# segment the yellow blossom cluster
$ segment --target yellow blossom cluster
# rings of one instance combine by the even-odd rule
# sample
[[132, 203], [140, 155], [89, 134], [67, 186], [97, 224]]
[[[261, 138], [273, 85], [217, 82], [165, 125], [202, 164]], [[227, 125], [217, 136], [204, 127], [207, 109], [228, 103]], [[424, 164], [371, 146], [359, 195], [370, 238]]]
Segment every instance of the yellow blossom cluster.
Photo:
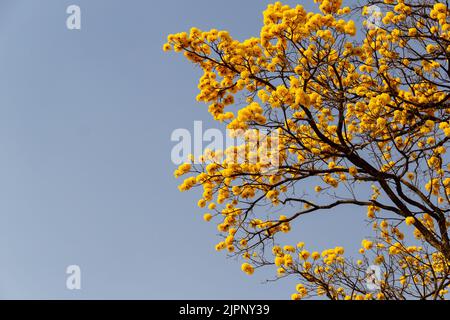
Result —
[[[352, 11], [339, 0], [316, 0], [320, 13], [308, 12], [300, 5], [293, 7], [278, 2], [269, 5], [263, 14], [263, 25], [258, 36], [242, 41], [235, 40], [227, 31], [193, 29], [169, 36], [163, 50], [182, 52], [187, 59], [201, 68], [203, 73], [199, 80], [197, 100], [206, 103], [210, 114], [229, 129], [231, 138], [240, 138], [244, 143], [219, 150], [205, 150], [198, 160], [184, 163], [175, 170], [174, 177], [186, 176], [178, 188], [183, 192], [196, 187], [203, 191], [197, 205], [205, 210], [203, 220], [215, 222], [222, 238], [215, 250], [241, 255], [245, 261], [241, 270], [250, 275], [255, 268], [267, 264], [275, 264], [279, 276], [296, 275], [305, 281], [298, 285], [292, 299], [297, 300], [316, 295], [325, 295], [330, 299], [357, 300], [388, 299], [402, 296], [406, 292], [413, 297], [443, 297], [446, 292], [450, 247], [447, 231], [450, 226], [450, 166], [447, 149], [450, 132], [450, 94], [448, 64], [450, 49], [449, 7], [443, 1], [407, 0], [367, 1], [362, 14], [368, 15], [373, 4], [381, 6], [381, 25], [367, 29], [361, 42], [355, 36], [359, 27], [348, 15]], [[296, 246], [276, 247], [274, 240], [282, 233], [290, 233], [294, 221], [307, 214], [351, 204], [363, 208], [377, 236], [362, 241], [359, 251], [363, 257], [355, 263], [345, 260], [342, 246], [310, 253], [301, 242]], [[359, 285], [365, 282], [364, 271], [372, 264], [383, 266], [390, 264], [397, 273], [386, 274], [379, 293], [356, 293], [339, 280], [351, 275]], [[272, 247], [273, 261], [263, 259], [265, 245]], [[266, 139], [254, 139], [266, 135]], [[406, 240], [415, 242], [409, 246]]]

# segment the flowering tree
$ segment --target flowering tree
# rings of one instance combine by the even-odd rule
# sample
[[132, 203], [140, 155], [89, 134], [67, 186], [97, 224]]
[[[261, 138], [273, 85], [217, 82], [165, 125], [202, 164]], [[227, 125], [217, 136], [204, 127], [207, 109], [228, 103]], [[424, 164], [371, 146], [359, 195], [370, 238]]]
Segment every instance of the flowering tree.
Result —
[[[207, 150], [198, 163], [192, 159], [175, 170], [175, 177], [189, 175], [180, 186], [181, 192], [200, 185], [204, 192], [197, 205], [209, 208], [203, 219], [216, 221], [223, 238], [216, 248], [244, 258], [242, 270], [248, 274], [262, 266], [277, 265], [279, 277], [292, 276], [299, 278], [294, 299], [322, 296], [334, 299], [445, 299], [450, 281], [450, 242], [448, 232], [450, 225], [450, 169], [446, 147], [450, 134], [450, 13], [447, 3], [431, 0], [369, 0], [364, 7], [352, 8], [342, 7], [341, 0], [318, 0], [320, 13], [306, 12], [302, 6], [290, 7], [277, 2], [266, 9], [260, 36], [242, 42], [234, 40], [227, 31], [190, 29], [190, 33], [171, 34], [163, 49], [183, 53], [186, 58], [203, 69], [204, 73], [200, 79], [198, 100], [207, 103], [212, 117], [248, 140], [248, 132], [277, 132], [277, 151], [268, 155], [279, 157], [278, 167], [270, 169], [259, 147], [244, 145], [222, 150]], [[346, 258], [342, 247], [327, 249], [320, 253], [307, 251], [304, 244], [278, 246], [277, 234], [291, 232], [291, 222], [303, 216], [352, 205], [365, 209], [373, 225], [373, 235], [361, 241], [360, 260]], [[361, 11], [369, 17], [358, 38], [356, 24], [348, 18]], [[381, 270], [378, 280], [366, 271], [373, 265]], [[237, 150], [245, 153], [245, 161], [234, 161]], [[365, 188], [371, 191], [367, 197], [359, 191]], [[304, 185], [316, 187], [305, 191]], [[282, 208], [283, 215], [274, 214]], [[270, 139], [265, 145], [275, 145]], [[372, 287], [369, 279], [375, 279]]]

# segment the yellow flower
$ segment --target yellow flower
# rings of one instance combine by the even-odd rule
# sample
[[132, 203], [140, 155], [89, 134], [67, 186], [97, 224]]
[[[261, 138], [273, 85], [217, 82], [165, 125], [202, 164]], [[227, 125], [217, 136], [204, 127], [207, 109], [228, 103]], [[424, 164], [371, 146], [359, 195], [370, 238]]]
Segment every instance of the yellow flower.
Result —
[[311, 256], [313, 260], [318, 260], [320, 257], [320, 253], [315, 251], [315, 252], [312, 253]]
[[300, 258], [304, 260], [307, 260], [309, 258], [310, 254], [307, 250], [302, 250], [299, 255]]
[[370, 250], [373, 246], [373, 242], [365, 239], [364, 240], [363, 239], [361, 243], [362, 247], [366, 250]]
[[241, 270], [246, 273], [246, 274], [251, 275], [254, 273], [254, 267], [248, 263], [243, 263], [241, 267]]
[[212, 218], [213, 217], [210, 213], [206, 213], [205, 215], [204, 213], [203, 219], [207, 222], [209, 222]]
[[276, 256], [278, 257], [275, 257], [274, 261], [275, 265], [279, 267], [280, 266], [284, 264], [284, 260], [285, 261], [283, 257]]
[[380, 263], [384, 262], [385, 258], [384, 260], [384, 256], [380, 255], [379, 255], [375, 258], [374, 263], [377, 264], [382, 264]]
[[296, 293], [295, 293], [291, 295], [291, 300], [301, 300], [301, 298], [302, 298], [300, 294]]
[[292, 246], [286, 245], [288, 246], [284, 246], [283, 249], [284, 251], [291, 252], [295, 252], [295, 248]]
[[206, 201], [204, 199], [200, 199], [198, 202], [198, 207], [203, 208], [206, 206]]
[[408, 35], [412, 37], [416, 36], [418, 32], [419, 31], [415, 28], [410, 28], [408, 31]]
[[224, 242], [222, 242], [218, 243], [215, 247], [216, 252], [217, 251], [221, 251], [221, 250], [225, 249], [226, 245]]
[[344, 32], [350, 35], [353, 36], [356, 34], [356, 27], [354, 21], [350, 20], [346, 25], [344, 29], [346, 31]]
[[171, 50], [171, 45], [168, 43], [167, 43], [163, 45], [163, 51], [165, 51], [166, 52]]
[[415, 174], [410, 172], [408, 174], [407, 172], [407, 177], [409, 180], [413, 180], [415, 178]]
[[398, 243], [396, 243], [396, 244], [390, 247], [389, 250], [389, 254], [391, 255], [395, 255], [400, 253], [401, 251], [401, 245]]
[[357, 175], [358, 171], [356, 167], [350, 167], [349, 170], [350, 175], [355, 176]]
[[409, 226], [414, 224], [415, 220], [415, 218], [413, 217], [407, 217], [405, 220], [406, 225], [407, 225]]

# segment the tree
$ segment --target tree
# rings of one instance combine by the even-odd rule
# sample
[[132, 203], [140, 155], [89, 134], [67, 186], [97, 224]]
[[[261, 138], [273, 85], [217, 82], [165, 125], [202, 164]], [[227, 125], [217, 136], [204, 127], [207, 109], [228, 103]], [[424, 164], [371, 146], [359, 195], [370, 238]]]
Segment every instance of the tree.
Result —
[[[369, 0], [364, 6], [342, 7], [342, 0], [318, 0], [320, 13], [306, 12], [301, 5], [292, 8], [278, 2], [266, 8], [260, 36], [242, 42], [234, 40], [227, 31], [190, 29], [190, 33], [170, 34], [163, 50], [182, 52], [188, 60], [201, 67], [204, 73], [200, 79], [198, 100], [207, 103], [214, 119], [224, 123], [247, 143], [224, 150], [206, 150], [199, 163], [188, 161], [175, 171], [175, 176], [189, 175], [179, 187], [183, 192], [199, 185], [205, 192], [197, 205], [207, 207], [209, 211], [204, 217], [207, 221], [214, 219], [223, 238], [216, 248], [245, 258], [242, 270], [249, 274], [266, 265], [277, 265], [279, 277], [295, 276], [299, 283], [291, 299], [321, 296], [337, 299], [445, 299], [450, 281], [450, 242], [448, 233], [450, 205], [450, 167], [446, 146], [450, 136], [450, 27], [448, 3], [431, 0]], [[280, 246], [277, 242], [278, 233], [291, 232], [291, 222], [304, 216], [351, 205], [367, 209], [367, 217], [373, 224], [374, 235], [361, 241], [360, 260], [344, 257], [344, 247], [309, 253], [301, 242], [296, 246]], [[263, 148], [250, 142], [249, 136], [277, 132], [277, 143], [270, 137]], [[361, 10], [368, 18], [359, 35], [356, 25], [350, 18]], [[275, 145], [278, 152], [269, 152], [269, 157], [278, 157], [278, 166], [272, 168], [261, 151]], [[381, 273], [378, 280], [366, 270], [377, 270], [377, 265]], [[235, 161], [237, 152], [244, 152], [245, 161]], [[302, 190], [300, 186], [318, 184], [313, 190]], [[365, 197], [364, 188], [373, 190]], [[281, 207], [284, 215], [275, 215]]]

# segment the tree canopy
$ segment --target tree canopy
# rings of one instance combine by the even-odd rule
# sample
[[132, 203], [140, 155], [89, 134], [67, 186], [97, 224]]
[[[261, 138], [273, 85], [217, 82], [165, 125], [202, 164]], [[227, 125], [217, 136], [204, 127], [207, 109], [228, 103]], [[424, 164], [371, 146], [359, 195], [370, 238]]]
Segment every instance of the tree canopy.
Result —
[[[208, 211], [204, 216], [205, 220], [214, 221], [223, 237], [215, 248], [243, 258], [242, 270], [250, 275], [259, 267], [276, 265], [278, 277], [295, 276], [299, 281], [292, 299], [324, 296], [330, 299], [445, 299], [450, 281], [450, 165], [446, 147], [450, 136], [450, 11], [446, 2], [431, 0], [369, 0], [362, 6], [342, 7], [342, 0], [317, 0], [319, 8], [317, 13], [306, 11], [301, 5], [290, 7], [279, 2], [269, 5], [263, 14], [264, 23], [258, 36], [242, 41], [235, 40], [227, 31], [193, 29], [169, 36], [163, 50], [182, 52], [187, 59], [202, 69], [197, 100], [207, 104], [209, 113], [219, 122], [246, 141], [251, 134], [277, 133], [276, 151], [269, 152], [269, 157], [278, 157], [278, 167], [270, 168], [262, 147], [245, 144], [224, 150], [206, 150], [200, 159], [191, 159], [175, 170], [175, 177], [186, 177], [179, 189], [183, 191], [196, 187], [204, 189], [198, 205]], [[342, 247], [329, 248], [321, 252], [309, 252], [303, 242], [293, 245], [277, 243], [279, 233], [295, 233], [290, 224], [308, 214], [320, 214], [338, 207], [352, 205], [362, 209], [361, 219], [369, 219], [373, 225], [373, 234], [362, 240], [359, 259], [347, 258]], [[369, 287], [367, 269], [373, 265], [380, 266], [381, 276], [374, 289]], [[351, 19], [362, 12], [368, 20], [360, 27]], [[238, 150], [245, 153], [245, 161], [235, 161]], [[269, 138], [265, 144], [273, 146], [276, 142]], [[365, 187], [372, 191], [367, 194], [361, 191]]]

